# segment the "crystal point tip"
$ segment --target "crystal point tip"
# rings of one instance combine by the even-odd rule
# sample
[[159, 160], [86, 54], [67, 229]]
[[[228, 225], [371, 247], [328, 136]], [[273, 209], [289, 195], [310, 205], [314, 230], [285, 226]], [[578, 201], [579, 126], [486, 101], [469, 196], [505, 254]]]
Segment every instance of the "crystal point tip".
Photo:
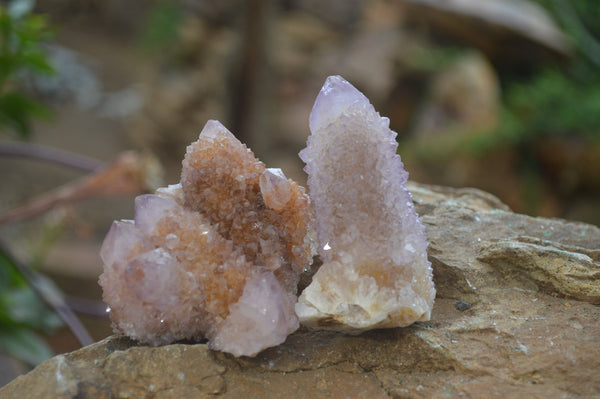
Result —
[[200, 134], [200, 138], [207, 139], [212, 139], [216, 138], [220, 136], [226, 136], [230, 139], [235, 137], [220, 121], [216, 120], [208, 120]]
[[309, 119], [309, 128], [314, 135], [316, 131], [332, 122], [349, 107], [356, 102], [363, 101], [369, 105], [369, 100], [357, 89], [342, 77], [338, 75], [334, 75], [327, 78], [317, 97]]

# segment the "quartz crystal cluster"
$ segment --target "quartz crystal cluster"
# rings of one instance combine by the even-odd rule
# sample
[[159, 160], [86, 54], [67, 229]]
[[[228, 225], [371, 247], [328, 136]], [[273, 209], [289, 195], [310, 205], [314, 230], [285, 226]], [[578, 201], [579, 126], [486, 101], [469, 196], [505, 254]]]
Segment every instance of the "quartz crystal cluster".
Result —
[[[423, 226], [419, 220], [406, 185], [408, 176], [396, 151], [395, 133], [389, 129], [389, 120], [379, 116], [365, 96], [338, 75], [328, 78], [317, 99], [310, 117], [311, 136], [300, 156], [305, 162], [313, 209], [303, 188], [285, 177], [280, 169], [268, 169], [218, 121], [208, 121], [197, 141], [188, 146], [183, 163], [180, 184], [158, 189], [156, 193], [136, 197], [135, 219], [114, 222], [103, 243], [101, 254], [105, 267], [100, 281], [115, 329], [141, 342], [158, 345], [185, 339], [192, 340], [208, 339], [211, 348], [238, 355], [253, 356], [265, 348], [279, 344], [302, 323], [313, 328], [327, 328], [353, 333], [376, 328], [406, 326], [416, 321], [429, 319], [435, 295]], [[314, 241], [311, 236], [313, 217], [322, 265], [300, 297], [296, 297], [299, 275], [312, 264]]]
[[195, 340], [207, 338], [212, 348], [234, 354], [251, 356], [268, 347], [280, 344], [299, 326], [294, 310], [299, 275], [312, 261], [311, 245], [308, 235], [310, 216], [309, 200], [303, 188], [285, 177], [280, 169], [268, 169], [218, 121], [208, 121], [197, 142], [190, 145], [184, 158], [180, 184], [159, 189], [156, 193], [137, 197], [135, 203], [135, 219], [114, 222], [102, 246], [101, 256], [105, 265], [100, 281], [115, 329], [142, 342], [158, 345], [184, 339]]
[[310, 136], [305, 149], [299, 153], [305, 163], [311, 200], [314, 208], [321, 260], [323, 264], [314, 276], [312, 282], [302, 293], [296, 306], [296, 312], [301, 322], [309, 327], [334, 329], [352, 333], [377, 328], [405, 326], [421, 320], [429, 320], [435, 295], [431, 266], [426, 254], [427, 242], [410, 194], [405, 186], [408, 176], [397, 152], [396, 133], [389, 129], [389, 119], [379, 115], [366, 97], [340, 76], [330, 76], [320, 91], [310, 116]]

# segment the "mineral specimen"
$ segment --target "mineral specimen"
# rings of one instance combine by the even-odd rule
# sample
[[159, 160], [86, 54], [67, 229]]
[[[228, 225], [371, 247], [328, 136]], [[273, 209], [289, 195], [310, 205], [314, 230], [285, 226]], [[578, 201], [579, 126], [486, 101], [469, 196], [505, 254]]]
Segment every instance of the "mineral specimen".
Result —
[[314, 207], [320, 254], [323, 264], [314, 276], [310, 285], [303, 291], [295, 308], [301, 323], [310, 327], [334, 329], [353, 333], [376, 328], [406, 326], [420, 320], [429, 320], [435, 294], [432, 278], [432, 270], [426, 254], [427, 242], [406, 183], [408, 176], [397, 153], [396, 133], [389, 129], [389, 119], [380, 116], [365, 96], [340, 76], [331, 76], [326, 81], [317, 98], [310, 116], [310, 135], [306, 148], [299, 153], [306, 166], [310, 196]]
[[339, 76], [327, 80], [317, 99], [310, 117], [311, 136], [300, 156], [306, 162], [322, 265], [298, 300], [296, 294], [300, 273], [311, 265], [313, 243], [309, 233], [312, 217], [309, 200], [303, 188], [285, 177], [280, 169], [268, 169], [218, 121], [208, 121], [197, 141], [188, 146], [179, 184], [160, 189], [154, 194], [138, 196], [135, 203], [135, 220], [114, 221], [100, 252], [106, 268], [100, 279], [115, 329], [142, 342], [158, 345], [184, 339], [208, 339], [210, 347], [240, 356], [252, 356], [265, 348], [279, 344], [302, 323], [310, 327], [335, 329], [354, 333], [373, 328], [406, 326], [416, 321], [429, 319], [435, 295], [423, 226], [419, 220], [406, 185], [408, 176], [396, 151], [395, 133], [389, 129], [389, 120], [378, 115], [365, 96]]
[[309, 202], [303, 188], [285, 177], [279, 169], [268, 169], [218, 121], [208, 121], [197, 141], [189, 146], [184, 159], [180, 184], [160, 189], [154, 194], [138, 196], [135, 202], [135, 219], [114, 222], [102, 246], [101, 256], [105, 265], [100, 281], [115, 329], [142, 342], [158, 345], [184, 339], [197, 340], [208, 337], [210, 347], [240, 356], [253, 356], [264, 348], [280, 344], [299, 326], [294, 310], [296, 289], [300, 273], [311, 264], [312, 257], [308, 231], [310, 216]]

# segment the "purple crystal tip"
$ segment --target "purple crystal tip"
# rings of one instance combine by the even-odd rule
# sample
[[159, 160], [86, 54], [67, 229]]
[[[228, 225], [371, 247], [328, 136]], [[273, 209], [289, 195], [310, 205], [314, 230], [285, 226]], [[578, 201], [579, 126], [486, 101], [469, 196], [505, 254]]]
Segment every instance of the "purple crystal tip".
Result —
[[309, 126], [312, 133], [313, 134], [336, 119], [341, 114], [347, 110], [350, 106], [360, 101], [364, 101], [368, 104], [369, 100], [358, 90], [351, 84], [339, 75], [328, 77], [318, 95], [312, 110], [309, 120]]

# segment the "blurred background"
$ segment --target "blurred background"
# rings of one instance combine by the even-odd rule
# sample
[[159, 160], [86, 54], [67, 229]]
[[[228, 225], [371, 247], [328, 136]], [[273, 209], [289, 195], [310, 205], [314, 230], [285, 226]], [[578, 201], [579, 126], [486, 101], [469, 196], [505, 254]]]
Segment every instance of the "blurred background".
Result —
[[208, 119], [219, 119], [269, 167], [281, 167], [288, 176], [304, 184], [303, 166], [297, 155], [308, 137], [308, 117], [317, 94], [327, 75], [340, 74], [364, 93], [398, 133], [399, 152], [413, 181], [458, 187], [476, 187], [495, 194], [515, 211], [536, 216], [559, 217], [600, 225], [600, 4], [595, 0], [187, 0], [169, 1], [143, 0], [17, 0], [0, 2], [0, 366], [0, 386], [52, 354], [69, 351], [112, 334], [97, 279], [103, 268], [97, 252], [113, 219], [132, 218], [134, 196], [177, 181], [186, 145], [195, 140]]

